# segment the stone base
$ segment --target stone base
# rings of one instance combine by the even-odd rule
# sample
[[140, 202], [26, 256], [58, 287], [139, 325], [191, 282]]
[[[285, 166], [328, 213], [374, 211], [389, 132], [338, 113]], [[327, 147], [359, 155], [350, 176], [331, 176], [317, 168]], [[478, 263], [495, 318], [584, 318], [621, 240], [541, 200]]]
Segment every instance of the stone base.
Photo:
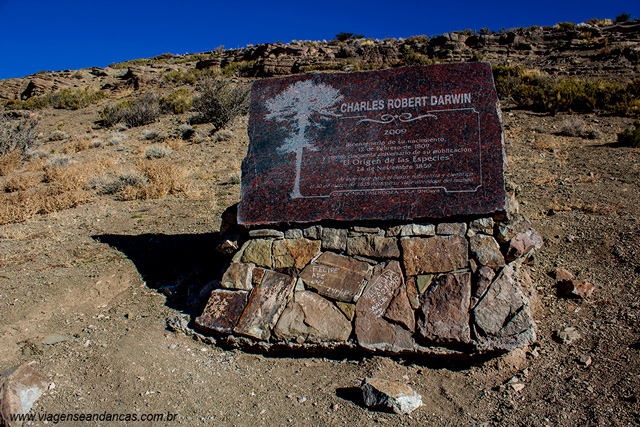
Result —
[[[534, 292], [527, 265], [533, 258], [533, 253], [542, 246], [542, 240], [525, 218], [516, 215], [510, 219], [497, 220], [492, 217], [467, 218], [454, 222], [327, 226], [319, 224], [296, 228], [242, 230], [231, 246], [238, 247], [203, 313], [194, 321], [200, 330], [220, 336], [230, 345], [268, 349], [284, 348], [314, 351], [353, 350], [357, 348], [367, 351], [388, 354], [447, 356], [501, 352], [528, 345], [536, 340], [530, 297]], [[221, 251], [228, 252], [228, 244]]]

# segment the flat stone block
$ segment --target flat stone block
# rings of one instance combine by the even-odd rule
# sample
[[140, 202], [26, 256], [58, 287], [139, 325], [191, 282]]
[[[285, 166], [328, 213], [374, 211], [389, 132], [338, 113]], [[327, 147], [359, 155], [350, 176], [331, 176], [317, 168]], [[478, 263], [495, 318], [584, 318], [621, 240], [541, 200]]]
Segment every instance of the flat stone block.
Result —
[[254, 239], [256, 240], [249, 241], [243, 252], [241, 259], [242, 263], [253, 263], [258, 266], [266, 268], [272, 268], [272, 250], [273, 240], [267, 239]]
[[351, 237], [347, 239], [347, 246], [346, 250], [348, 255], [356, 256], [354, 255], [377, 258], [400, 258], [400, 252], [398, 243], [396, 238], [385, 237], [377, 235], [362, 235], [364, 236]]
[[274, 332], [277, 338], [300, 343], [307, 342], [315, 343], [320, 342], [344, 342], [349, 338], [352, 328], [351, 323], [333, 303], [314, 292], [306, 291], [294, 292], [294, 297], [289, 303], [280, 317]]
[[469, 311], [471, 291], [471, 276], [468, 272], [443, 275], [437, 278], [423, 296], [423, 302], [419, 312], [418, 326], [417, 330], [420, 337], [428, 342], [441, 343], [470, 343]]
[[480, 234], [476, 234], [470, 238], [469, 243], [470, 251], [481, 266], [486, 266], [494, 269], [499, 268], [505, 265], [505, 259], [496, 240], [491, 236]]
[[464, 236], [467, 230], [467, 226], [466, 223], [441, 223], [437, 225], [436, 234], [441, 235], [457, 235]]
[[253, 288], [252, 279], [253, 271], [256, 265], [252, 263], [231, 263], [225, 272], [220, 283], [221, 287], [228, 289], [250, 290]]
[[301, 238], [299, 239], [290, 239], [276, 240], [273, 244], [273, 248], [274, 268], [294, 267], [300, 269], [304, 268], [312, 259], [320, 253], [321, 242]]
[[410, 352], [415, 349], [415, 342], [410, 331], [396, 324], [389, 322], [382, 317], [386, 312], [398, 288], [402, 286], [403, 282], [402, 270], [398, 261], [391, 261], [373, 277], [356, 304], [355, 332], [359, 345], [369, 350], [397, 353]]
[[406, 274], [409, 276], [428, 273], [443, 273], [466, 268], [468, 264], [468, 244], [466, 239], [461, 236], [434, 236], [436, 237], [424, 238], [417, 237], [401, 239], [404, 266]]
[[238, 291], [222, 290], [218, 289], [213, 291], [203, 312], [195, 321], [196, 325], [203, 330], [229, 334], [231, 334], [247, 304], [248, 292], [244, 291]]
[[293, 277], [269, 270], [265, 270], [261, 282], [254, 288], [249, 297], [247, 305], [240, 318], [234, 332], [239, 334], [266, 341], [271, 335], [271, 330], [276, 324], [292, 292], [295, 285], [295, 280]]
[[322, 250], [332, 250], [342, 252], [346, 249], [348, 230], [346, 229], [326, 228], [326, 227], [322, 229], [321, 239], [322, 237]]
[[502, 270], [473, 310], [474, 320], [474, 327], [478, 342], [477, 346], [481, 349], [500, 350], [509, 350], [527, 345], [535, 341], [536, 337], [533, 320], [530, 309], [529, 300], [522, 291], [518, 283], [517, 270], [509, 263]]
[[435, 225], [431, 224], [408, 224], [400, 226], [399, 234], [401, 237], [414, 236], [434, 236], [436, 233]]
[[250, 230], [248, 235], [252, 238], [269, 238], [267, 237], [275, 238], [279, 239], [284, 238], [284, 232], [278, 230], [270, 229], [258, 229], [254, 230]]
[[304, 281], [307, 286], [317, 290], [320, 294], [332, 299], [345, 302], [350, 302], [354, 301], [361, 291], [366, 279], [370, 276], [371, 268], [367, 263], [348, 257], [328, 252], [324, 252], [316, 261], [308, 265], [300, 274], [300, 278]]

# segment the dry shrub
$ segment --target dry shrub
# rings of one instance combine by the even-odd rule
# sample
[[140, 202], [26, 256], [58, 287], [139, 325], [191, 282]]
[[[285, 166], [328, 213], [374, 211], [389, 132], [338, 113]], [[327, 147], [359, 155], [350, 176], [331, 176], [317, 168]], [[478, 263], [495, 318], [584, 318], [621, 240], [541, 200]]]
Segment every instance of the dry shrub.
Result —
[[170, 138], [165, 141], [165, 142], [168, 147], [172, 150], [177, 150], [183, 146], [185, 142], [181, 139], [177, 138]]
[[33, 217], [37, 214], [44, 214], [74, 207], [80, 204], [85, 203], [92, 198], [92, 194], [85, 190], [61, 191], [55, 188], [37, 187], [28, 190], [11, 193], [0, 194], [0, 225], [10, 223], [23, 221]]
[[23, 172], [25, 173], [11, 175], [7, 180], [4, 185], [4, 192], [10, 193], [18, 191], [24, 191], [34, 187], [41, 183], [43, 178], [42, 173], [36, 172]]
[[10, 174], [18, 168], [20, 164], [21, 160], [21, 154], [17, 151], [13, 151], [5, 155], [0, 156], [0, 176], [5, 176]]
[[148, 184], [145, 188], [144, 198], [159, 198], [169, 194], [175, 194], [185, 190], [187, 186], [185, 182], [187, 171], [182, 167], [174, 163], [164, 162], [146, 162], [142, 164], [141, 171], [149, 180]]

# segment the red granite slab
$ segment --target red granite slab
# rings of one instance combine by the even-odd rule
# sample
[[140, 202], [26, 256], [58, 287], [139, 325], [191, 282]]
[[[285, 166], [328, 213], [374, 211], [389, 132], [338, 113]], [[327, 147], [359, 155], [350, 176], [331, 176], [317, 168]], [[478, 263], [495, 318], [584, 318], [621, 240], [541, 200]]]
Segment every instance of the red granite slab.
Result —
[[489, 63], [477, 62], [401, 68], [369, 72], [329, 74], [307, 74], [284, 78], [255, 81], [252, 87], [249, 130], [250, 142], [248, 153], [242, 164], [242, 195], [237, 216], [240, 224], [263, 224], [287, 222], [309, 222], [324, 219], [349, 220], [438, 218], [455, 215], [490, 213], [505, 209], [503, 138], [497, 97]]

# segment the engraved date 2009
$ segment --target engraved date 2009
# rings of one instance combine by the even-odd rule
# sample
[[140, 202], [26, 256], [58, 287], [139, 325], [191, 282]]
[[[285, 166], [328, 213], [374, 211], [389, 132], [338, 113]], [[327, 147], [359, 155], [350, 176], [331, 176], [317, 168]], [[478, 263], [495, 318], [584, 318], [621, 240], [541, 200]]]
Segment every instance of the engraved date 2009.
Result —
[[400, 128], [398, 129], [386, 129], [384, 135], [399, 135], [404, 134], [408, 131], [405, 129]]

